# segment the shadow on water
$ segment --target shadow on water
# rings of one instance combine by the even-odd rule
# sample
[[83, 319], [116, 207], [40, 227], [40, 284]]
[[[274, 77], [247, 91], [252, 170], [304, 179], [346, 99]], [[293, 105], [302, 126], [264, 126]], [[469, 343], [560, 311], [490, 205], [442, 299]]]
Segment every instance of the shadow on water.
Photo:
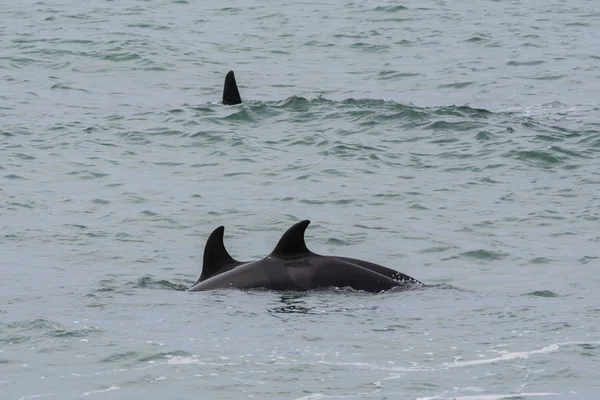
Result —
[[269, 308], [266, 310], [270, 313], [279, 314], [315, 314], [319, 313], [315, 309], [315, 307], [309, 306], [304, 299], [308, 297], [308, 293], [287, 293], [280, 296], [279, 301], [282, 305], [273, 308]]
[[[274, 316], [278, 314], [320, 314], [355, 311], [362, 310], [362, 306], [355, 309], [350, 308], [345, 304], [341, 306], [333, 304], [329, 301], [321, 301], [315, 304], [310, 304], [311, 300], [319, 299], [324, 300], [319, 296], [315, 296], [315, 294], [331, 294], [335, 293], [335, 299], [341, 299], [337, 296], [344, 296], [345, 294], [370, 298], [385, 294], [391, 294], [399, 295], [403, 293], [424, 290], [428, 288], [448, 290], [469, 291], [447, 284], [438, 284], [434, 285], [415, 285], [411, 287], [403, 287], [393, 288], [387, 291], [379, 293], [370, 293], [356, 290], [349, 288], [326, 288], [314, 290], [307, 292], [288, 292], [280, 295], [278, 301], [279, 305], [271, 308], [267, 308], [267, 311]], [[378, 307], [374, 307], [373, 310]]]

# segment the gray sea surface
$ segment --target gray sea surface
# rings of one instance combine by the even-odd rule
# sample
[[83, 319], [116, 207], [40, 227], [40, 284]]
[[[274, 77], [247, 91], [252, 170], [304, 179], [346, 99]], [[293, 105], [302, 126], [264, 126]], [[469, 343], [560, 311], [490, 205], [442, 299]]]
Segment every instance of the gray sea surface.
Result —
[[[596, 1], [299, 1], [196, 1], [122, 0], [90, 2], [59, 0], [2, 2], [0, 12], [0, 399], [8, 399], [450, 399], [473, 400], [524, 399], [597, 399], [600, 389], [600, 14]], [[184, 291], [199, 278], [205, 241], [216, 226], [225, 225], [225, 245], [236, 259], [256, 259], [269, 254], [287, 227], [304, 218], [312, 221], [306, 236], [309, 249], [319, 253], [361, 258], [396, 269], [429, 284], [421, 289], [370, 294], [339, 288], [305, 293], [227, 290], [191, 293]], [[224, 75], [234, 69], [244, 103], [233, 106], [220, 105]]]

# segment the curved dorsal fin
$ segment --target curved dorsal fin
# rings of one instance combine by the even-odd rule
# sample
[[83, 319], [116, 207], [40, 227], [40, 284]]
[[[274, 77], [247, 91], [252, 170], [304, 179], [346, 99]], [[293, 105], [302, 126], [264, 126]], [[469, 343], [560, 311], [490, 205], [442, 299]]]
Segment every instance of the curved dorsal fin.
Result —
[[294, 256], [302, 254], [311, 253], [308, 249], [305, 243], [304, 236], [306, 230], [311, 221], [308, 220], [303, 220], [303, 221], [296, 223], [285, 232], [272, 252], [270, 256]]
[[223, 240], [224, 236], [224, 226], [220, 226], [214, 230], [209, 237], [206, 243], [204, 251], [202, 272], [200, 278], [201, 281], [217, 273], [222, 268], [232, 264], [237, 264], [238, 262], [230, 256], [225, 248]]
[[233, 105], [242, 103], [242, 102], [236, 82], [235, 77], [233, 71], [229, 71], [226, 76], [224, 84], [222, 103], [225, 105]]

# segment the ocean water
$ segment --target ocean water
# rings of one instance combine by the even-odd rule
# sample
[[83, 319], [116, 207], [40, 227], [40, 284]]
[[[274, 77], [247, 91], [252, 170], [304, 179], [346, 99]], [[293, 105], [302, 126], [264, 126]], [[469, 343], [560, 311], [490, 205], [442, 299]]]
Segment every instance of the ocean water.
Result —
[[[0, 12], [0, 399], [391, 399], [595, 399], [600, 388], [600, 105], [600, 14], [594, 1], [501, 1], [219, 2], [117, 0], [94, 2], [59, 1], [4, 2]], [[227, 290], [191, 293], [185, 291], [200, 275], [203, 245], [214, 228], [225, 225], [225, 244], [234, 258], [251, 259], [268, 255], [288, 226], [308, 218], [307, 244], [315, 252], [361, 258], [394, 268], [429, 284], [421, 289], [372, 295], [341, 288], [307, 293]], [[234, 69], [244, 103], [233, 107], [219, 104], [224, 75]]]

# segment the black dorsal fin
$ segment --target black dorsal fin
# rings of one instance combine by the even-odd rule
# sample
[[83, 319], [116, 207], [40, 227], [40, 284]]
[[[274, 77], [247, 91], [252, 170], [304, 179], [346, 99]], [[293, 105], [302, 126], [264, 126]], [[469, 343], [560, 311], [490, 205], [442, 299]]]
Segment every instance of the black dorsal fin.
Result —
[[222, 103], [225, 105], [233, 105], [242, 103], [242, 102], [233, 71], [229, 71], [225, 78], [223, 94]]
[[239, 262], [232, 258], [227, 251], [224, 245], [224, 226], [220, 226], [214, 230], [209, 237], [206, 243], [204, 251], [202, 272], [200, 277], [200, 281], [216, 274], [220, 270], [232, 264], [239, 264]]
[[310, 253], [305, 243], [304, 236], [306, 230], [311, 221], [308, 220], [304, 220], [295, 224], [284, 233], [274, 250], [272, 251], [271, 256], [293, 256]]

